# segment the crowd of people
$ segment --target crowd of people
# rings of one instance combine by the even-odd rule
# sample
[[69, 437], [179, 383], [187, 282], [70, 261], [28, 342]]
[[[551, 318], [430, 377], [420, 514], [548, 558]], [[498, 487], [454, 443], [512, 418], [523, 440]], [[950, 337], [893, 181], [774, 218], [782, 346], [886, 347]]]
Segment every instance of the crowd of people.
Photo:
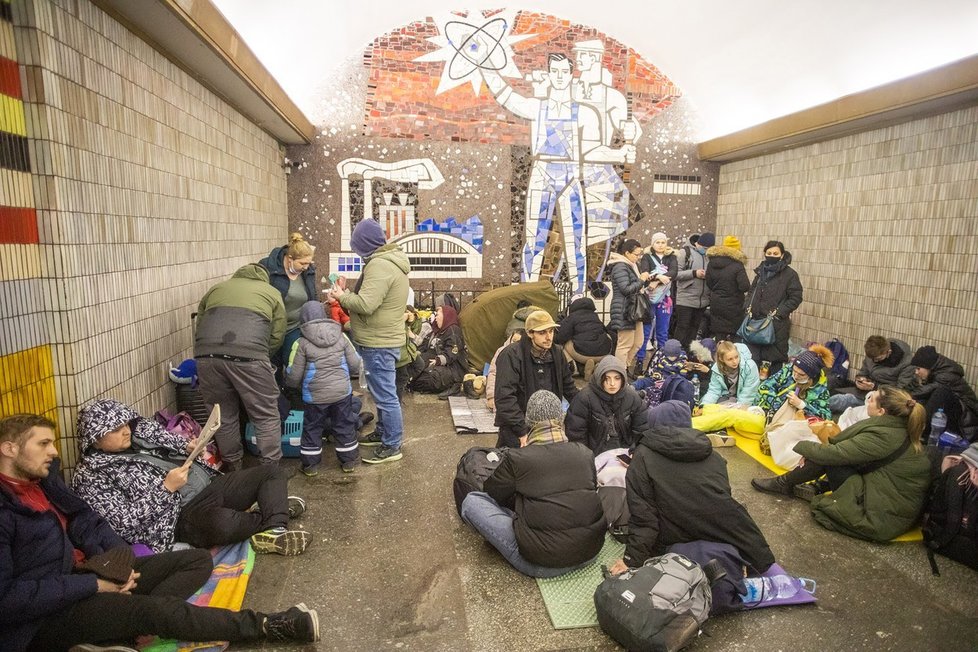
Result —
[[[787, 421], [804, 422], [815, 432], [842, 415], [848, 425], [819, 440], [795, 444], [800, 461], [783, 475], [751, 481], [761, 492], [805, 498], [819, 524], [855, 537], [886, 542], [917, 524], [932, 474], [924, 447], [933, 414], [943, 410], [949, 429], [973, 441], [978, 433], [978, 400], [959, 365], [928, 344], [914, 350], [901, 340], [874, 335], [864, 343], [865, 362], [852, 379], [832, 374], [834, 354], [817, 343], [789, 356], [790, 317], [804, 299], [802, 285], [783, 243], [770, 240], [751, 281], [738, 237], [697, 233], [675, 251], [661, 232], [647, 246], [627, 238], [607, 260], [612, 293], [607, 324], [589, 296], [574, 297], [560, 318], [526, 300], [517, 303], [485, 375], [485, 402], [498, 428], [496, 447], [506, 451], [497, 469], [460, 504], [460, 515], [518, 570], [533, 577], [555, 577], [588, 563], [598, 554], [608, 529], [627, 546], [614, 571], [637, 566], [674, 544], [709, 541], [733, 545], [752, 572], [762, 573], [775, 561], [770, 546], [744, 506], [732, 498], [724, 459], [716, 450], [738, 436], [762, 440]], [[0, 599], [3, 649], [65, 649], [75, 644], [156, 634], [191, 639], [313, 641], [319, 638], [318, 614], [301, 604], [279, 614], [199, 608], [183, 601], [206, 581], [212, 565], [205, 548], [248, 540], [258, 553], [301, 555], [312, 542], [312, 533], [289, 524], [307, 510], [304, 499], [288, 494], [288, 478], [282, 466], [282, 423], [295, 402], [303, 411], [299, 469], [308, 477], [319, 474], [329, 437], [341, 471], [354, 473], [361, 462], [380, 465], [403, 459], [402, 402], [405, 392], [457, 395], [471, 367], [456, 300], [445, 294], [426, 320], [413, 304], [408, 258], [375, 220], [364, 219], [354, 228], [350, 246], [363, 260], [356, 283], [332, 276], [323, 296], [317, 293], [313, 249], [300, 235], [209, 289], [199, 303], [193, 355], [202, 399], [221, 410], [215, 440], [222, 465], [191, 456], [198, 442], [173, 433], [114, 399], [97, 400], [79, 410], [76, 435], [80, 450], [70, 489], [60, 478], [54, 423], [37, 415], [19, 415], [0, 420]], [[86, 571], [86, 560], [110, 558], [117, 566], [120, 547], [144, 551], [113, 579]], [[773, 335], [765, 345], [742, 341], [741, 325], [747, 319], [772, 319]], [[255, 431], [260, 464], [246, 467], [241, 434], [242, 405]], [[364, 412], [357, 378], [377, 409]], [[109, 608], [119, 619], [94, 618]]]

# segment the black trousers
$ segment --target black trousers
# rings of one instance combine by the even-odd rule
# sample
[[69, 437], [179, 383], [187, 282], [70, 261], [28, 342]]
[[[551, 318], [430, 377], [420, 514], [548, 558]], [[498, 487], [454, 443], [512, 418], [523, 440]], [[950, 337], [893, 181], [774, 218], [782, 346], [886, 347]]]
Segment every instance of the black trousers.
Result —
[[500, 426], [495, 447], [499, 448], [501, 447], [520, 448], [520, 437], [522, 436], [518, 430], [505, 426]]
[[675, 306], [670, 324], [672, 329], [672, 337], [680, 341], [684, 350], [688, 350], [689, 344], [696, 337], [700, 324], [707, 307], [699, 308], [695, 308], [677, 305]]
[[[288, 520], [287, 472], [278, 465], [262, 465], [232, 472], [216, 478], [199, 494], [183, 507], [177, 522], [176, 533], [177, 540], [202, 548], [242, 541], [259, 532], [276, 527], [286, 527]], [[246, 512], [256, 501], [259, 508], [257, 512]]]
[[140, 575], [132, 595], [113, 593], [97, 593], [43, 619], [40, 629], [28, 647], [31, 652], [49, 652], [66, 650], [75, 644], [120, 641], [130, 641], [140, 635], [152, 634], [184, 640], [224, 640], [235, 641], [261, 638], [264, 615], [250, 610], [234, 611], [190, 605], [185, 600], [206, 582], [212, 571], [212, 561], [208, 550], [193, 549], [176, 552], [167, 552], [137, 559], [133, 567]]
[[784, 475], [789, 486], [800, 484], [816, 480], [825, 474], [832, 491], [837, 490], [849, 477], [860, 474], [856, 468], [849, 466], [823, 466], [806, 460], [804, 466], [793, 469]]
[[927, 418], [924, 431], [926, 435], [930, 435], [930, 420], [938, 409], [943, 409], [947, 419], [946, 431], [960, 434], [963, 411], [961, 402], [953, 391], [943, 386], [938, 386], [927, 399], [924, 405]]

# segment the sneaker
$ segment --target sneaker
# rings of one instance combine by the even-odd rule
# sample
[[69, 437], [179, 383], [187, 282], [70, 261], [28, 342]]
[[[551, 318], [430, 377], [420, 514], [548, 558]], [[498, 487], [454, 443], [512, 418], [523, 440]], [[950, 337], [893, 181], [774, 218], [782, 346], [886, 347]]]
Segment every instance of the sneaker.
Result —
[[341, 463], [341, 468], [344, 473], [353, 473], [360, 464], [361, 460], [358, 457], [357, 459]]
[[318, 466], [311, 466], [307, 467], [301, 467], [300, 470], [302, 474], [308, 477], [314, 477], [318, 476], [319, 471], [318, 470]]
[[364, 411], [359, 413], [360, 427], [362, 428], [374, 421], [375, 415], [368, 411]]
[[[306, 509], [306, 503], [301, 497], [295, 496], [288, 496], [288, 518], [293, 519], [302, 515]], [[302, 472], [307, 474], [305, 468]]]
[[714, 448], [719, 447], [731, 447], [737, 445], [734, 437], [722, 432], [711, 432], [706, 435]]
[[372, 464], [376, 464], [400, 460], [403, 456], [401, 452], [400, 448], [394, 448], [382, 445], [377, 450], [373, 457], [364, 458], [363, 462]]
[[287, 530], [283, 528], [274, 528], [254, 535], [250, 538], [251, 544], [257, 554], [274, 553], [286, 556], [293, 556], [301, 554], [311, 542], [312, 537], [309, 532], [302, 530]]
[[381, 446], [382, 444], [382, 435], [376, 431], [374, 431], [362, 437], [358, 440], [360, 446], [372, 447]]
[[264, 626], [264, 633], [267, 640], [282, 642], [292, 641], [309, 643], [320, 641], [319, 621], [317, 612], [308, 608], [304, 603], [300, 603], [283, 612], [266, 615]]
[[751, 480], [752, 487], [759, 491], [790, 496], [793, 492], [793, 488], [786, 483], [783, 476], [778, 476], [771, 478], [756, 478]]

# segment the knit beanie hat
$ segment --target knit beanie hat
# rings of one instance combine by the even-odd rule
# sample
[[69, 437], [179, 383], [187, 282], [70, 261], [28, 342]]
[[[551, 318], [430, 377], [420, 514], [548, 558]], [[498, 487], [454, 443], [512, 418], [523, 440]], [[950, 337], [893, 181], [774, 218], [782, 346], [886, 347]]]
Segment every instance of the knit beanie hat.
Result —
[[558, 421], [562, 421], [564, 417], [560, 399], [552, 392], [545, 390], [538, 390], [528, 399], [526, 409], [526, 422], [531, 426], [536, 423], [549, 421], [553, 420]]
[[652, 235], [650, 243], [653, 243], [658, 240], [664, 240], [668, 241], [668, 238], [666, 234], [662, 232], [657, 232]]
[[741, 250], [741, 244], [740, 240], [735, 236], [729, 235], [724, 237], [723, 246], [731, 248], [738, 250]]
[[687, 403], [676, 400], [670, 400], [659, 404], [648, 411], [648, 427], [671, 426], [687, 428], [691, 427], [691, 408]]
[[300, 324], [304, 324], [311, 321], [326, 319], [327, 315], [324, 307], [322, 303], [318, 301], [308, 301], [302, 305], [300, 312]]
[[938, 360], [938, 354], [935, 347], [928, 345], [919, 348], [914, 354], [910, 362], [911, 366], [918, 367], [931, 370]]
[[711, 354], [711, 357], [715, 358], [717, 345], [715, 340], [712, 338], [702, 338], [699, 343], [706, 348]]
[[669, 357], [675, 357], [679, 356], [684, 352], [680, 341], [676, 339], [668, 339], [664, 344], [662, 348], [663, 355]]
[[375, 220], [371, 219], [362, 219], [354, 229], [351, 239], [351, 249], [362, 258], [368, 257], [378, 248], [387, 243], [386, 235], [379, 223]]
[[812, 351], [805, 351], [794, 360], [793, 364], [798, 367], [810, 378], [814, 381], [817, 381], [823, 368], [823, 363], [821, 357]]
[[699, 235], [696, 245], [700, 247], [707, 248], [714, 246], [716, 242], [715, 234], [710, 232], [705, 232]]

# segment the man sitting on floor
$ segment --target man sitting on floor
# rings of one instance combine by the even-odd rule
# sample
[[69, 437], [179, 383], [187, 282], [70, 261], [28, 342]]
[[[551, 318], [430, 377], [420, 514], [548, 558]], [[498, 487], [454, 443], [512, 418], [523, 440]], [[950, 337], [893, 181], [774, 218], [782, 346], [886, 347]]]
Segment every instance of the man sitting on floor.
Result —
[[0, 650], [64, 650], [79, 644], [130, 639], [149, 634], [185, 640], [258, 640], [313, 642], [319, 640], [318, 615], [301, 604], [281, 613], [265, 614], [246, 609], [238, 611], [195, 606], [185, 602], [209, 577], [213, 567], [208, 551], [195, 549], [157, 554], [122, 562], [122, 575], [128, 570], [128, 580], [102, 578], [93, 572], [79, 572], [85, 561], [112, 550], [107, 557], [129, 558], [128, 546], [107, 523], [66, 486], [61, 478], [53, 422], [37, 415], [17, 415], [0, 420], [0, 626]]
[[862, 366], [854, 378], [854, 387], [845, 388], [829, 398], [829, 408], [834, 413], [842, 413], [849, 407], [863, 406], [867, 393], [883, 385], [889, 385], [909, 391], [914, 382], [914, 368], [911, 364], [911, 350], [908, 344], [898, 339], [888, 339], [880, 335], [873, 335], [868, 338], [864, 345], [865, 358]]
[[[304, 500], [287, 496], [287, 473], [276, 465], [262, 465], [221, 475], [198, 458], [187, 469], [183, 465], [194, 443], [166, 431], [154, 421], [142, 417], [130, 407], [106, 398], [79, 411], [77, 431], [81, 456], [73, 481], [74, 490], [109, 522], [115, 531], [132, 544], [143, 543], [158, 552], [169, 549], [176, 540], [201, 548], [229, 544], [249, 538], [257, 553], [301, 554], [312, 540], [307, 531], [287, 529], [288, 519], [300, 515], [305, 509]], [[257, 502], [258, 510], [250, 509]]]

